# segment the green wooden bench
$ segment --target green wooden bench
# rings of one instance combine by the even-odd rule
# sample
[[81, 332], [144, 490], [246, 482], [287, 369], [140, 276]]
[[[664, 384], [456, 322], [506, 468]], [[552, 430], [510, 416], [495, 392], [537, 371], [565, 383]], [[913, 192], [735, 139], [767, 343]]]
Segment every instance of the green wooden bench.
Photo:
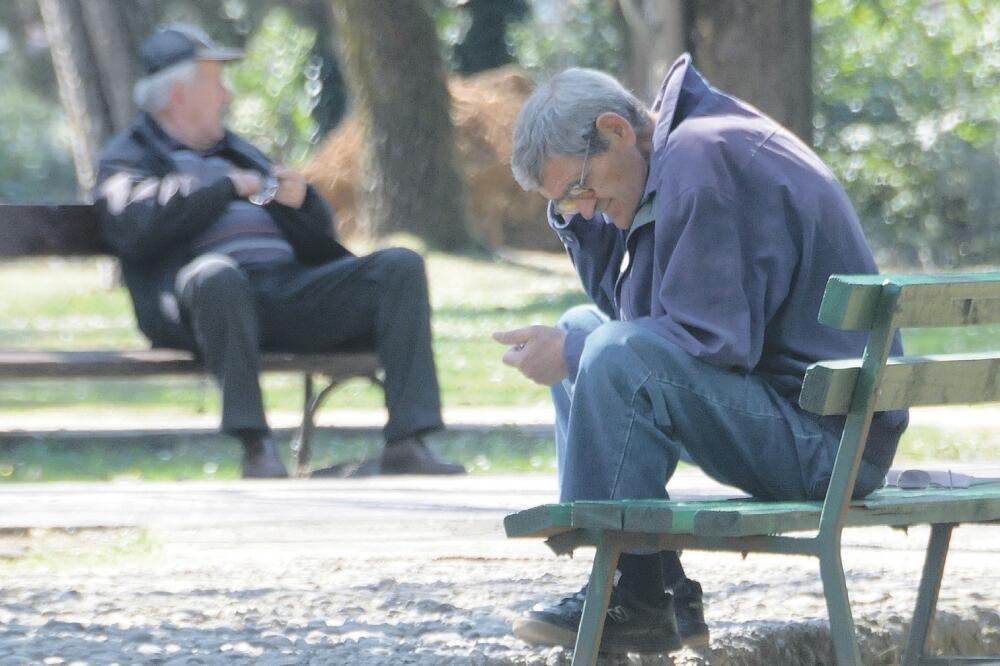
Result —
[[[131, 350], [102, 349], [77, 351], [0, 350], [0, 379], [9, 380], [43, 378], [106, 377], [137, 377], [183, 375], [207, 375], [204, 366], [194, 355], [185, 351], [161, 349]], [[42, 204], [0, 204], [0, 260], [42, 256], [83, 257], [107, 255], [111, 253], [101, 237], [96, 214], [92, 206], [85, 204], [48, 205]], [[315, 415], [330, 392], [346, 380], [357, 377], [367, 378], [378, 384], [380, 368], [376, 355], [368, 352], [335, 352], [311, 354], [267, 353], [261, 357], [261, 371], [302, 374], [304, 387], [303, 418], [293, 437], [292, 446], [298, 476], [308, 476]], [[317, 380], [324, 382], [317, 390]]]
[[799, 402], [812, 413], [848, 415], [826, 498], [823, 502], [772, 502], [726, 499], [690, 501], [647, 500], [578, 502], [540, 506], [506, 516], [505, 526], [508, 537], [543, 537], [557, 554], [570, 553], [579, 546], [596, 547], [585, 607], [573, 655], [573, 665], [595, 665], [618, 556], [623, 552], [649, 552], [657, 550], [709, 550], [810, 555], [818, 558], [837, 664], [861, 664], [841, 558], [841, 535], [844, 527], [931, 525], [931, 532], [913, 618], [903, 656], [903, 664], [999, 663], [1000, 657], [932, 657], [925, 655], [928, 631], [934, 615], [952, 529], [960, 524], [1000, 522], [1000, 482], [976, 485], [967, 489], [903, 490], [885, 487], [859, 502], [850, 500], [873, 413], [912, 406], [1000, 401], [1000, 353], [899, 357], [889, 357], [894, 332], [899, 328], [957, 326], [1000, 322], [1000, 272], [941, 276], [831, 276], [819, 313], [819, 322], [841, 329], [870, 331], [862, 359], [820, 362], [808, 368]]

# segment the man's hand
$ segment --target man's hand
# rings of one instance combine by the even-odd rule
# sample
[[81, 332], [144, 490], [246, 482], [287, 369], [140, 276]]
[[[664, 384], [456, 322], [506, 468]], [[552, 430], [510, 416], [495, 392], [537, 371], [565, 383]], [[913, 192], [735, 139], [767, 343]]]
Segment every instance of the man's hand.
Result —
[[263, 177], [258, 171], [252, 170], [233, 168], [227, 174], [228, 178], [232, 181], [238, 197], [245, 198], [257, 193], [263, 187]]
[[498, 342], [512, 346], [503, 355], [503, 362], [518, 369], [529, 379], [541, 385], [550, 386], [558, 383], [569, 375], [564, 358], [564, 344], [567, 333], [560, 329], [547, 326], [535, 325], [524, 328], [493, 333], [493, 338]]
[[284, 167], [279, 166], [274, 169], [274, 175], [277, 177], [279, 184], [275, 199], [278, 202], [286, 206], [297, 209], [301, 206], [305, 199], [307, 188], [306, 180], [300, 172]]

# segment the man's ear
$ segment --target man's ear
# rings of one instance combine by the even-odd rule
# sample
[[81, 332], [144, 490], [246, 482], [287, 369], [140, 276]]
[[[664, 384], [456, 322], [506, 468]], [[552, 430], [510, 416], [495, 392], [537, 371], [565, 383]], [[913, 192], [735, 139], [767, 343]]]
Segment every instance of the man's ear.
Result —
[[621, 143], [625, 146], [630, 146], [635, 144], [636, 140], [636, 134], [634, 129], [629, 121], [623, 117], [613, 112], [604, 112], [596, 119], [595, 124], [601, 134], [602, 137], [612, 143]]

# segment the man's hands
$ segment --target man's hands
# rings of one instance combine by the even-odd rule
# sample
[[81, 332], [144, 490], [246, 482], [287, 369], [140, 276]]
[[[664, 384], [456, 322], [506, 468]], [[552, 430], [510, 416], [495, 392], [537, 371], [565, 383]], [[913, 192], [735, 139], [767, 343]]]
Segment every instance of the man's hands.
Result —
[[568, 373], [563, 354], [566, 332], [554, 327], [534, 325], [528, 327], [509, 331], [495, 332], [492, 337], [498, 342], [512, 346], [504, 354], [502, 359], [504, 363], [518, 369], [529, 379], [541, 385], [550, 386], [558, 383], [567, 377]]
[[306, 180], [300, 172], [281, 166], [274, 168], [274, 175], [278, 180], [279, 184], [277, 192], [275, 196], [276, 201], [288, 207], [298, 209], [304, 201], [306, 195], [307, 187]]
[[[278, 181], [278, 188], [274, 200], [286, 206], [297, 209], [303, 204], [306, 195], [307, 185], [304, 177], [300, 172], [281, 166], [276, 166], [273, 173]], [[233, 183], [237, 194], [241, 198], [247, 198], [261, 191], [264, 185], [264, 176], [255, 170], [233, 168], [227, 175]]]
[[263, 177], [261, 173], [255, 170], [232, 168], [227, 175], [232, 182], [236, 191], [237, 196], [241, 198], [246, 198], [260, 191], [263, 186]]

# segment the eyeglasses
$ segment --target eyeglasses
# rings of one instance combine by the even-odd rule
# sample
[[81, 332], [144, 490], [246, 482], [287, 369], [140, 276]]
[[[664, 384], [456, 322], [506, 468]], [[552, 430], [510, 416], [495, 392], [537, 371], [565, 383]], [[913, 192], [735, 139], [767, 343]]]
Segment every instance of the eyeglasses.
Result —
[[589, 136], [586, 150], [584, 156], [579, 180], [568, 189], [561, 198], [553, 202], [556, 212], [564, 216], [578, 214], [580, 211], [580, 201], [595, 199], [596, 195], [595, 191], [591, 188], [585, 186], [587, 171], [587, 164], [592, 144], [593, 134]]

